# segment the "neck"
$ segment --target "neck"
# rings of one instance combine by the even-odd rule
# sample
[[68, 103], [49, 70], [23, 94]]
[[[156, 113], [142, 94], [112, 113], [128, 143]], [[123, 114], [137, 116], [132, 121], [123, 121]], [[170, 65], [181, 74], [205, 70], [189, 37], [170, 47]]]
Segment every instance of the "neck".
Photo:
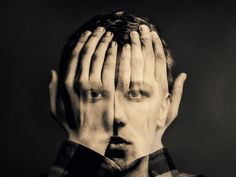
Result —
[[163, 148], [163, 145], [161, 140], [162, 138], [163, 133], [161, 132], [162, 133], [157, 133], [154, 140], [152, 145], [150, 149], [150, 154], [152, 154], [152, 153], [157, 151]]

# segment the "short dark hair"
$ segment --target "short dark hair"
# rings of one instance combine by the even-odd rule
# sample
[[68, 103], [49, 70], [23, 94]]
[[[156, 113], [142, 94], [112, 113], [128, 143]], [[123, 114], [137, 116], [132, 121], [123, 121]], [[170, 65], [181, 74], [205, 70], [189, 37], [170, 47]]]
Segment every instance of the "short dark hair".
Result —
[[[170, 51], [167, 46], [167, 44], [164, 38], [159, 29], [152, 24], [149, 20], [145, 18], [141, 18], [132, 14], [122, 11], [116, 11], [111, 13], [98, 15], [91, 19], [74, 32], [72, 35], [70, 35], [62, 51], [61, 60], [59, 66], [59, 86], [58, 90], [62, 97], [66, 96], [64, 84], [65, 77], [68, 64], [70, 58], [73, 50], [81, 34], [87, 30], [93, 31], [99, 26], [105, 27], [106, 31], [111, 31], [114, 35], [113, 40], [117, 42], [118, 46], [118, 51], [120, 51], [122, 46], [127, 43], [130, 43], [130, 32], [139, 30], [139, 26], [143, 24], [147, 25], [151, 31], [156, 31], [158, 34], [162, 42], [164, 52], [166, 57], [167, 69], [167, 76], [168, 80], [169, 88], [171, 88], [173, 80], [172, 79], [172, 74], [171, 70], [173, 65], [173, 60]], [[69, 125], [72, 125], [69, 120]]]

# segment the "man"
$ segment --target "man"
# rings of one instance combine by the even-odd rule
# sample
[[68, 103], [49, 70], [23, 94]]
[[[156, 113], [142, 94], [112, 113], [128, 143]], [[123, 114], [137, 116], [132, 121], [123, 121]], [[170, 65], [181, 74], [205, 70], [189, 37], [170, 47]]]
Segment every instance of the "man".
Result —
[[56, 71], [52, 70], [52, 79], [49, 86], [50, 103], [52, 115], [56, 118], [68, 134], [68, 140], [63, 143], [55, 163], [50, 169], [48, 177], [73, 177], [82, 176], [86, 177], [105, 176], [145, 177], [150, 176], [196, 176], [178, 172], [175, 167], [161, 141], [163, 133], [177, 115], [186, 74], [180, 74], [174, 82], [171, 95], [168, 88], [172, 86], [171, 68], [173, 61], [165, 42], [157, 29], [146, 20], [123, 12], [115, 12], [110, 14], [98, 16], [91, 20], [71, 35], [63, 51], [58, 77]]

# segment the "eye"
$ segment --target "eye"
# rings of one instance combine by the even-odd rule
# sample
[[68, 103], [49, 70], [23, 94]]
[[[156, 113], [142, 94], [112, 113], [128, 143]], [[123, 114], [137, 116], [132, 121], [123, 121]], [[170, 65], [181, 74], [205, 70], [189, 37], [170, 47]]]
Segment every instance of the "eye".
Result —
[[130, 90], [127, 94], [127, 98], [131, 101], [142, 101], [143, 100], [145, 96], [144, 92], [143, 92], [139, 90]]
[[140, 91], [134, 90], [130, 90], [132, 91], [128, 91], [130, 92], [128, 93], [130, 97], [136, 98], [141, 96], [141, 95]]
[[101, 94], [96, 91], [91, 91], [91, 93], [90, 93], [92, 98], [96, 98], [100, 96], [100, 95]]
[[97, 90], [90, 90], [87, 94], [87, 98], [92, 102], [98, 101], [100, 99], [104, 97], [104, 95], [101, 91]]

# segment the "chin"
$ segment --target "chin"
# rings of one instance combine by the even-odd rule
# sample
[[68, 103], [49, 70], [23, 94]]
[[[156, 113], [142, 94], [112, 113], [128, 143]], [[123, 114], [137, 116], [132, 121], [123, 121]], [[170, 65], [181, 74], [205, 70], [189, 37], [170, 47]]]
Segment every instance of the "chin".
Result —
[[128, 168], [129, 168], [130, 164], [128, 160], [124, 158], [113, 158], [110, 160], [112, 160], [120, 167], [122, 171]]
[[133, 148], [132, 149], [132, 145], [118, 145], [114, 146], [110, 145], [107, 149], [105, 155], [107, 157], [113, 161], [123, 170], [131, 168], [136, 164], [136, 161], [138, 157], [134, 154], [136, 154]]

